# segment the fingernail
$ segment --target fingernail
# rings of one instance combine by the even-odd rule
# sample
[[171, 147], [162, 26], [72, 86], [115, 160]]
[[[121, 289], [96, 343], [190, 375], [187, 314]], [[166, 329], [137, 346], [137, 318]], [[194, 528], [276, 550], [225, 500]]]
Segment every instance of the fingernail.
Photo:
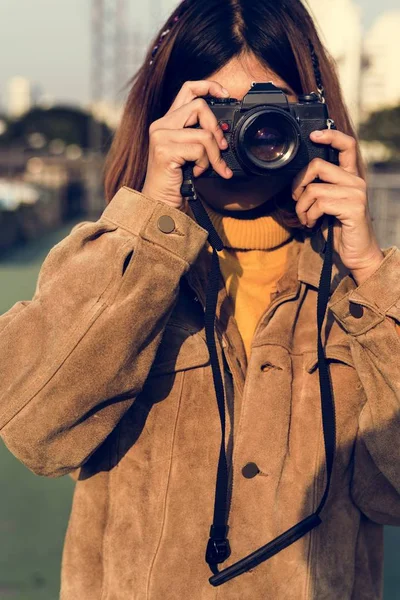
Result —
[[227, 167], [225, 170], [226, 174], [229, 176], [231, 176], [233, 173], [231, 169]]
[[228, 142], [227, 142], [226, 138], [223, 138], [221, 141], [221, 145], [226, 148], [228, 146]]
[[223, 95], [228, 96], [229, 96], [229, 91], [227, 89], [223, 88], [222, 87], [222, 91]]
[[312, 135], [315, 137], [320, 137], [324, 135], [324, 132], [319, 130], [314, 130], [316, 131], [311, 132], [311, 136]]

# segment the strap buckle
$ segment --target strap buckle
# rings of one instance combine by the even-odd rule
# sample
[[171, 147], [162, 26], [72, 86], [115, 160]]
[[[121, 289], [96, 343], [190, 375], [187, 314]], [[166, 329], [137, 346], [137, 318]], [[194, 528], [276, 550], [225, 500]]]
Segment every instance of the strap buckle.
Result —
[[229, 541], [227, 538], [219, 538], [221, 539], [209, 538], [206, 551], [206, 561], [209, 565], [214, 564], [218, 564], [223, 562], [230, 556], [231, 552]]

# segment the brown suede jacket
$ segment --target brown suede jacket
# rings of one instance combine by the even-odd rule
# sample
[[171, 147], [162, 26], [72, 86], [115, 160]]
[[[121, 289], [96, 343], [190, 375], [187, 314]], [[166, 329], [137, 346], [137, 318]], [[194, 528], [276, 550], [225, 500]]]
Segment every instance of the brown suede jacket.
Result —
[[[211, 255], [207, 250], [207, 232], [189, 215], [126, 187], [120, 188], [97, 222], [79, 222], [67, 237], [51, 249], [42, 266], [33, 300], [18, 302], [0, 318], [0, 431], [7, 448], [34, 473], [52, 478], [70, 474], [77, 482], [63, 551], [61, 600], [377, 600], [382, 599], [383, 524], [400, 525], [400, 340], [395, 328], [400, 321], [400, 250], [395, 246], [383, 250], [385, 257], [378, 269], [358, 287], [344, 266], [334, 262], [330, 297], [323, 333], [335, 401], [337, 450], [328, 500], [321, 514], [322, 523], [301, 539], [255, 568], [218, 586], [212, 586], [205, 553], [212, 517], [221, 429], [204, 329], [204, 301]], [[231, 453], [232, 479], [229, 521], [232, 554], [221, 569], [259, 548], [314, 511], [325, 488], [325, 463], [316, 344], [316, 301], [322, 262], [322, 234], [318, 232], [294, 245], [288, 266], [254, 334], [249, 365], [223, 283], [219, 289], [216, 325], [217, 349], [226, 392], [226, 447]], [[255, 472], [244, 468], [249, 462], [257, 465]]]

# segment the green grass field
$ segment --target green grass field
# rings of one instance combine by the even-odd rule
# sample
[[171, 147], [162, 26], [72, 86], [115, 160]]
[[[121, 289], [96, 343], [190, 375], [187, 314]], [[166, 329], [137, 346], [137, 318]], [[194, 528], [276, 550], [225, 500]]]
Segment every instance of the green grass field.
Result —
[[[1, 482], [0, 509], [0, 600], [55, 600], [59, 599], [61, 553], [71, 505], [74, 482], [69, 476], [55, 479], [36, 476], [17, 460], [1, 442], [0, 447]], [[0, 279], [1, 283], [0, 306], [0, 314], [6, 311], [18, 300], [32, 299], [40, 267], [50, 249], [68, 234], [75, 222], [71, 222], [59, 230], [45, 236], [41, 240], [19, 248], [0, 260]]]
[[[36, 476], [14, 458], [1, 441], [0, 443], [1, 487], [0, 502], [0, 600], [58, 600], [59, 594], [61, 553], [70, 510], [74, 483], [69, 476], [53, 479]], [[32, 299], [40, 267], [50, 249], [69, 233], [76, 220], [26, 247], [22, 247], [0, 260], [0, 315], [8, 310], [16, 301]], [[400, 600], [400, 531], [396, 528], [385, 528], [385, 600]]]

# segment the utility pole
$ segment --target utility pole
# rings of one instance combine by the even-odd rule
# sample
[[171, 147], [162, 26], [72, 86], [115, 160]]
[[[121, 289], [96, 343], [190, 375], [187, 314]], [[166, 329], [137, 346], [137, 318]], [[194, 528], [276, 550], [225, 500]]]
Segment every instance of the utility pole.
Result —
[[119, 95], [122, 89], [126, 84], [129, 76], [128, 73], [128, 57], [129, 53], [128, 46], [128, 31], [127, 27], [128, 15], [128, 4], [127, 0], [116, 0], [116, 15], [115, 38], [115, 67], [114, 71], [115, 77], [115, 82], [114, 86], [116, 103], [118, 103], [120, 99]]
[[150, 24], [151, 28], [154, 32], [159, 29], [164, 19], [164, 13], [163, 0], [152, 0], [149, 2], [150, 16]]
[[[105, 48], [103, 42], [103, 26], [105, 11], [105, 0], [92, 0], [91, 5], [91, 79], [90, 83], [91, 99], [91, 109], [95, 112], [95, 107], [101, 100], [103, 96], [103, 83], [104, 61]], [[95, 121], [94, 114], [90, 129], [90, 148], [93, 153], [98, 152], [101, 146], [101, 126]]]
[[[115, 107], [121, 103], [120, 94], [128, 78], [128, 54], [127, 50], [128, 14], [128, 0], [91, 0], [91, 37], [92, 41], [91, 72], [91, 101], [94, 112], [99, 111], [102, 104], [111, 107]], [[98, 134], [94, 134], [92, 149], [97, 152], [101, 147]]]
[[107, 120], [107, 114], [112, 116], [121, 102], [120, 93], [127, 79], [127, 59], [126, 44], [128, 20], [127, 16], [128, 12], [127, 0], [91, 0], [91, 80], [90, 85], [92, 118], [89, 136], [90, 154], [91, 161], [88, 165], [89, 212], [96, 213], [99, 209], [99, 201], [104, 209], [103, 190], [103, 184], [100, 171], [104, 157], [104, 151], [102, 147], [102, 122]]

